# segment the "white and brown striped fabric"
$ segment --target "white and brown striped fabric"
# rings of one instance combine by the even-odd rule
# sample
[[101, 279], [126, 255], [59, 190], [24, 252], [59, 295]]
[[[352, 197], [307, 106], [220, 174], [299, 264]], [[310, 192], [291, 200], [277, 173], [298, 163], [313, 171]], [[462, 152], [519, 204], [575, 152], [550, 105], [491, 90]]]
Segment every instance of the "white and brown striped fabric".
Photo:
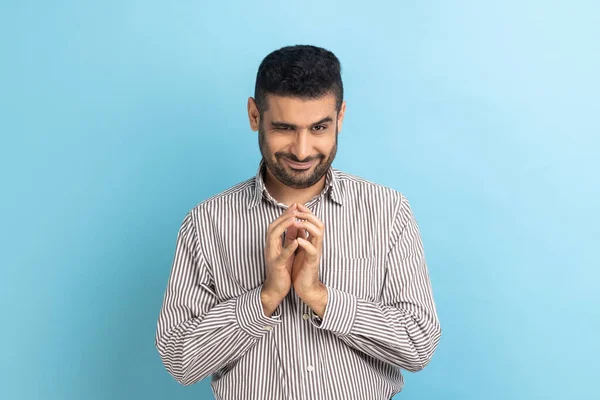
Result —
[[263, 178], [264, 161], [260, 161], [256, 175], [198, 204], [185, 216], [178, 234], [174, 259], [157, 325], [155, 345], [167, 370], [180, 384], [189, 385], [209, 376], [216, 400], [259, 399], [314, 400], [389, 399], [403, 388], [404, 383], [400, 368], [418, 372], [428, 364], [439, 342], [441, 335], [419, 228], [406, 197], [399, 192], [331, 167], [328, 171], [324, 190], [305, 205], [326, 225], [319, 276], [328, 289], [328, 302], [322, 320], [292, 290], [270, 318], [264, 315], [259, 295], [265, 278], [264, 249], [268, 225], [284, 212], [287, 206], [274, 200], [265, 189]]

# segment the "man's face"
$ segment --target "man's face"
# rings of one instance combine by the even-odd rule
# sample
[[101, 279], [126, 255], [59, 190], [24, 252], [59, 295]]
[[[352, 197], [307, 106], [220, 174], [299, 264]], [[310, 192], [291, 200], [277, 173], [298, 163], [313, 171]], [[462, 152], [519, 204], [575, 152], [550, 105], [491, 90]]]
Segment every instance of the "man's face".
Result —
[[335, 96], [330, 94], [320, 99], [305, 100], [291, 97], [284, 97], [268, 94], [267, 99], [269, 105], [268, 110], [264, 112], [258, 127], [259, 135], [259, 147], [268, 169], [278, 180], [287, 186], [298, 189], [306, 188], [315, 185], [327, 172], [335, 157], [337, 150], [338, 127], [343, 117], [344, 106], [338, 115], [335, 105]]

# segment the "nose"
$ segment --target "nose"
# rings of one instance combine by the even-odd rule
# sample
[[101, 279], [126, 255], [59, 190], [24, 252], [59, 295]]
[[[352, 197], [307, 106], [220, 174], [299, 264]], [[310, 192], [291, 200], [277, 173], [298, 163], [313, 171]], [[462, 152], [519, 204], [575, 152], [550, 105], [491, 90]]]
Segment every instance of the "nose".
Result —
[[310, 156], [309, 134], [304, 130], [299, 130], [296, 135], [295, 140], [293, 144], [293, 148], [291, 149], [292, 153], [296, 156], [299, 161], [303, 161]]

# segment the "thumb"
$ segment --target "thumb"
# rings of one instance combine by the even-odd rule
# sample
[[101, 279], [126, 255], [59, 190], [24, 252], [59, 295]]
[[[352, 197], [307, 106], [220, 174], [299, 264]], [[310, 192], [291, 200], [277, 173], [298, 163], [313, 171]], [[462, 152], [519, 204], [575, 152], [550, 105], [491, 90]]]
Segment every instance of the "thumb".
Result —
[[281, 254], [281, 259], [282, 261], [286, 261], [294, 252], [298, 246], [298, 241], [299, 240], [295, 239], [289, 243], [283, 250]]

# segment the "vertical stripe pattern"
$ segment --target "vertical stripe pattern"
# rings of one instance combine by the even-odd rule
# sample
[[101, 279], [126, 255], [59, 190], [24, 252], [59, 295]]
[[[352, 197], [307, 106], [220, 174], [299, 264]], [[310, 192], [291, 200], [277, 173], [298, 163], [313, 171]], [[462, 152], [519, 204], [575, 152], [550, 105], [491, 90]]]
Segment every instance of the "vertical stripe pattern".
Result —
[[270, 196], [263, 182], [264, 161], [262, 159], [255, 176], [201, 202], [187, 213], [178, 232], [175, 253], [157, 324], [155, 345], [168, 372], [184, 386], [209, 377], [216, 400], [260, 399], [311, 400], [387, 400], [404, 388], [402, 369], [417, 372], [428, 364], [439, 342], [441, 334], [419, 228], [407, 198], [397, 191], [331, 167], [328, 171], [324, 190], [305, 205], [326, 225], [319, 274], [328, 292], [328, 301], [322, 318], [315, 314], [299, 297], [292, 288], [271, 317], [263, 313], [260, 294], [265, 277], [264, 249], [268, 226], [288, 208]]

